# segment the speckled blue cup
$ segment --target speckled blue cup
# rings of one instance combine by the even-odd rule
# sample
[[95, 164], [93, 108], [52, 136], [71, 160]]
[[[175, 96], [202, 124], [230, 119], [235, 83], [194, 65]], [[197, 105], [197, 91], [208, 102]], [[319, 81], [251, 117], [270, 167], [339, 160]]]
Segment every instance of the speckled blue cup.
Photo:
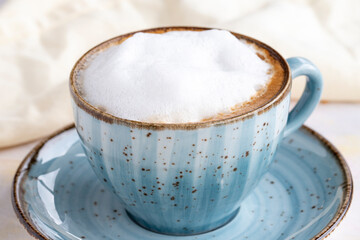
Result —
[[[109, 114], [85, 101], [78, 81], [89, 57], [95, 53], [114, 44], [119, 44], [134, 33], [130, 33], [107, 41], [97, 46], [85, 54], [76, 64], [70, 76], [70, 86], [76, 127], [90, 164], [100, 180], [117, 195], [131, 219], [145, 228], [160, 233], [175, 235], [187, 235], [203, 233], [220, 227], [230, 221], [238, 213], [243, 199], [253, 190], [272, 162], [278, 144], [281, 139], [301, 126], [313, 110], [319, 101], [322, 88], [322, 79], [319, 70], [308, 60], [301, 58], [291, 58], [286, 61], [274, 50], [263, 43], [249, 37], [233, 33], [238, 38], [255, 45], [271, 56], [274, 62], [282, 68], [282, 80], [267, 96], [251, 103], [246, 112], [224, 119], [193, 123], [174, 124], [141, 122], [118, 118]], [[289, 114], [291, 79], [301, 75], [307, 76], [306, 87], [301, 99]], [[196, 31], [207, 30], [203, 28], [181, 27], [169, 27], [146, 30], [144, 31], [159, 33], [176, 30], [191, 30]]]

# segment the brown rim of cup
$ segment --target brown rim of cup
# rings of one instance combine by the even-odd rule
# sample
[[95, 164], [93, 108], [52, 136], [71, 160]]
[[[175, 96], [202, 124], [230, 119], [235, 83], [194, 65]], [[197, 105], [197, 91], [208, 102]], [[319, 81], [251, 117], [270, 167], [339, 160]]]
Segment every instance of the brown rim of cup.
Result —
[[244, 120], [252, 117], [256, 114], [260, 114], [269, 110], [283, 100], [289, 92], [291, 87], [291, 71], [286, 61], [279, 53], [269, 46], [262, 42], [250, 37], [229, 31], [236, 37], [257, 45], [259, 47], [269, 52], [271, 56], [279, 62], [284, 71], [284, 77], [280, 89], [274, 94], [270, 100], [256, 108], [244, 113], [226, 118], [199, 122], [179, 123], [157, 123], [137, 121], [121, 118], [105, 112], [87, 102], [81, 95], [76, 85], [76, 81], [79, 71], [81, 71], [88, 57], [100, 51], [125, 40], [134, 34], [139, 32], [162, 33], [170, 31], [182, 31], [186, 30], [193, 31], [200, 31], [213, 29], [217, 28], [190, 27], [184, 26], [175, 26], [173, 27], [164, 27], [142, 30], [118, 36], [105, 41], [99, 44], [88, 51], [77, 61], [72, 70], [70, 76], [70, 90], [73, 101], [79, 107], [97, 119], [112, 124], [114, 123], [136, 128], [150, 129], [154, 130], [169, 129], [180, 129], [187, 130], [208, 127], [214, 125], [221, 125]]

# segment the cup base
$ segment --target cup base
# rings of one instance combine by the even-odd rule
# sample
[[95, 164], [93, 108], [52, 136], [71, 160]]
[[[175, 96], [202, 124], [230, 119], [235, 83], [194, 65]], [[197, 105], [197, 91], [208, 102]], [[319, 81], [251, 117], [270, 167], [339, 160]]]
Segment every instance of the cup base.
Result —
[[143, 228], [150, 231], [161, 234], [165, 235], [180, 236], [188, 236], [202, 234], [210, 232], [218, 229], [223, 227], [232, 221], [237, 215], [239, 213], [240, 207], [227, 216], [217, 221], [210, 224], [204, 226], [192, 227], [192, 230], [188, 227], [175, 228], [173, 227], [168, 227], [165, 229], [156, 226], [151, 224], [149, 224], [140, 218], [136, 217], [130, 213], [126, 210], [125, 211], [131, 220], [138, 225]]

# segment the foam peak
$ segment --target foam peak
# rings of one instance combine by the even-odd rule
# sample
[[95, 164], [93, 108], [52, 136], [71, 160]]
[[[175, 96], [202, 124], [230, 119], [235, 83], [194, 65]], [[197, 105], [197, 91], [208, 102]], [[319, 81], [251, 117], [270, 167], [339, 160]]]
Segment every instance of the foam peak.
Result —
[[248, 101], [260, 90], [265, 88], [270, 78], [271, 65], [259, 57], [254, 47], [238, 39], [229, 32], [222, 30], [208, 30], [206, 31], [172, 31], [160, 34], [148, 33], [137, 33], [120, 44], [108, 48], [92, 57], [81, 74], [84, 97], [89, 103], [97, 107], [102, 107], [109, 113], [118, 117], [137, 121], [174, 123], [197, 122], [221, 113], [229, 112], [235, 106]]

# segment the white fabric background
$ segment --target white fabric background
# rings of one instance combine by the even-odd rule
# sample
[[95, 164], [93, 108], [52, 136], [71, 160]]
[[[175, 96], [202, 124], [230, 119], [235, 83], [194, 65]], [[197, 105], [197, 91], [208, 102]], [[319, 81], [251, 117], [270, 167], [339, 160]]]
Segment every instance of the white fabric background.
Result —
[[[216, 27], [223, 28], [258, 38], [278, 50], [284, 57], [303, 56], [314, 62], [323, 73], [325, 84], [323, 100], [342, 101], [360, 101], [360, 0], [295, 0], [291, 1], [279, 0], [260, 0], [256, 1], [240, 0], [217, 1], [213, 0], [119, 0], [54, 0], [50, 1], [40, 0], [27, 1], [23, 0], [6, 0], [0, 6], [0, 147], [21, 143], [43, 136], [72, 121], [72, 115], [68, 90], [68, 76], [76, 60], [91, 47], [109, 38], [128, 32], [147, 28], [171, 25], [183, 25]], [[295, 83], [293, 96], [299, 96], [302, 87]]]

